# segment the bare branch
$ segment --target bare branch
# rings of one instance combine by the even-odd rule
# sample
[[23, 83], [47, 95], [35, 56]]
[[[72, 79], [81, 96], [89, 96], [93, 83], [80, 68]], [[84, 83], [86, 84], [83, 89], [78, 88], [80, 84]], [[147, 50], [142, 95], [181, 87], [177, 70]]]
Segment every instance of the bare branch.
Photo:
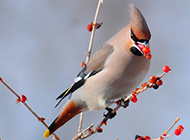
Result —
[[[47, 128], [48, 128], [48, 125], [44, 122], [45, 121], [40, 118], [42, 117], [40, 117], [31, 109], [27, 103], [23, 102], [22, 102], [26, 107], [39, 121]], [[20, 101], [21, 98], [9, 85], [4, 82], [2, 78], [0, 78], [0, 81], [13, 93], [16, 97], [17, 95], [17, 97]], [[53, 134], [57, 140], [60, 140], [58, 136], [54, 133]]]

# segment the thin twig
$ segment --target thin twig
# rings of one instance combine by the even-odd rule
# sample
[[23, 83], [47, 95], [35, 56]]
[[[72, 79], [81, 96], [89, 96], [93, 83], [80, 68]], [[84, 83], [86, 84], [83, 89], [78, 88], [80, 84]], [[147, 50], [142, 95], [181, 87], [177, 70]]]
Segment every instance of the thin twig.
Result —
[[[168, 135], [167, 134], [172, 128], [180, 119], [180, 117], [178, 117], [173, 123], [167, 130], [168, 131], [165, 131], [166, 136], [161, 136], [162, 138], [166, 138], [171, 136], [175, 134], [173, 133], [172, 133]], [[151, 139], [154, 140], [160, 140], [160, 138], [155, 138], [157, 139]]]
[[170, 131], [173, 126], [180, 120], [180, 117], [178, 117], [168, 129], [166, 132], [166, 134]]
[[91, 34], [91, 36], [89, 44], [88, 52], [85, 54], [87, 55], [86, 62], [87, 64], [89, 62], [92, 48], [94, 38], [95, 32], [95, 25], [97, 22], [96, 23], [97, 19], [100, 9], [101, 5], [103, 2], [103, 0], [99, 0], [99, 1], [95, 15], [94, 19], [93, 26]]
[[[87, 55], [86, 60], [86, 64], [89, 62], [91, 54], [93, 42], [95, 33], [95, 26], [97, 19], [100, 9], [101, 5], [103, 2], [103, 0], [99, 0], [99, 1], [96, 11], [94, 19], [93, 26], [91, 34], [91, 36], [89, 44], [88, 52], [85, 54]], [[79, 126], [78, 129], [78, 133], [81, 133], [82, 129], [83, 119], [84, 114], [82, 111], [80, 114]]]
[[[0, 80], [12, 93], [16, 96], [17, 96], [18, 99], [22, 98], [9, 86], [9, 85], [4, 82], [2, 78], [0, 78]], [[22, 102], [31, 113], [39, 120], [42, 118], [40, 117], [31, 109], [27, 103], [23, 102]], [[47, 128], [48, 128], [48, 125], [43, 121], [39, 121]], [[57, 138], [55, 139], [60, 140], [58, 136], [54, 133], [52, 134]]]

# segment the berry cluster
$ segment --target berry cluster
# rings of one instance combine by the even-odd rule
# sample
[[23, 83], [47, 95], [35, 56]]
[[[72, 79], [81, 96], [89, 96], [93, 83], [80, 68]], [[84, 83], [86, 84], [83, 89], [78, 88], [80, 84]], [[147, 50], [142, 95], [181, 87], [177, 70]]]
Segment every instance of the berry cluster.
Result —
[[90, 33], [92, 31], [93, 27], [94, 24], [95, 28], [96, 29], [100, 28], [103, 23], [104, 22], [98, 23], [93, 24], [93, 22], [91, 22], [87, 27], [87, 29]]
[[154, 89], [158, 89], [160, 85], [161, 86], [163, 83], [163, 82], [160, 78], [153, 75], [153, 76], [150, 77], [150, 80], [147, 81], [150, 82], [153, 86]]
[[[153, 88], [156, 89], [158, 89], [160, 85], [161, 86], [163, 84], [163, 80], [162, 82], [161, 77], [157, 77], [153, 75], [153, 76], [150, 77], [150, 80], [147, 81], [151, 83]], [[169, 66], [164, 66], [162, 69], [164, 73], [164, 74], [169, 72], [171, 70]]]
[[160, 76], [157, 76], [157, 77], [153, 75], [153, 77], [152, 75], [148, 81], [150, 84], [146, 83], [148, 82], [141, 84], [142, 88], [143, 89], [137, 88], [136, 87], [135, 91], [132, 91], [132, 98], [131, 96], [130, 101], [134, 102], [135, 103], [136, 103], [138, 99], [137, 100], [137, 95], [141, 92], [147, 89], [147, 88], [151, 88], [151, 87], [155, 89], [158, 89], [160, 85], [161, 86], [163, 83], [163, 81], [161, 79], [164, 75], [165, 74], [171, 70], [169, 67], [170, 66], [164, 66], [162, 69], [164, 73]]
[[184, 127], [181, 125], [179, 125], [175, 131], [174, 130], [175, 135], [179, 136], [182, 132], [183, 134]]
[[148, 136], [143, 137], [143, 136], [136, 135], [135, 138], [135, 140], [150, 140], [152, 139]]
[[136, 92], [138, 88], [136, 90], [132, 92], [132, 98], [129, 100], [132, 101], [134, 103], [135, 103], [139, 100], [137, 98], [137, 93]]
[[[165, 130], [162, 136], [159, 136], [161, 137], [153, 140], [155, 140], [159, 139], [160, 140], [164, 140], [164, 138], [171, 136], [174, 134], [178, 136], [182, 133], [183, 133], [184, 127], [181, 125], [179, 125], [176, 130], [175, 130], [173, 134], [167, 135], [167, 133]], [[152, 139], [148, 136], [143, 137], [143, 136], [136, 135], [135, 138], [135, 140], [150, 140]]]
[[151, 59], [152, 55], [151, 57], [150, 50], [150, 48], [144, 46], [142, 50], [142, 51], [144, 54], [144, 55], [147, 59]]

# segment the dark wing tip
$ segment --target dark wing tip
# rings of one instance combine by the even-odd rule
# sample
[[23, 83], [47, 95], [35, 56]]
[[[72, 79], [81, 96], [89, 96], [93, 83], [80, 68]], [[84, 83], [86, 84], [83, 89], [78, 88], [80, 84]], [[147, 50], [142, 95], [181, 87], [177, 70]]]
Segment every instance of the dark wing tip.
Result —
[[56, 108], [64, 98], [65, 97], [61, 98], [57, 104], [56, 104], [54, 108]]

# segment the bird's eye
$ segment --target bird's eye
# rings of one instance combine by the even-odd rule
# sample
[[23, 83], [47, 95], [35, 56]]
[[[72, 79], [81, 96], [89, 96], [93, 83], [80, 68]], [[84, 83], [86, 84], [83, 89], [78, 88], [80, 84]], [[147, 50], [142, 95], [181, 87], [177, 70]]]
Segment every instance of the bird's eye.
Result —
[[130, 35], [131, 39], [135, 42], [137, 42], [138, 39], [136, 37], [132, 29], [131, 30], [131, 34]]
[[147, 42], [148, 44], [149, 40], [145, 39], [138, 39], [135, 35], [132, 29], [131, 28], [131, 32], [130, 36], [133, 41], [137, 43], [140, 42], [140, 43]]

